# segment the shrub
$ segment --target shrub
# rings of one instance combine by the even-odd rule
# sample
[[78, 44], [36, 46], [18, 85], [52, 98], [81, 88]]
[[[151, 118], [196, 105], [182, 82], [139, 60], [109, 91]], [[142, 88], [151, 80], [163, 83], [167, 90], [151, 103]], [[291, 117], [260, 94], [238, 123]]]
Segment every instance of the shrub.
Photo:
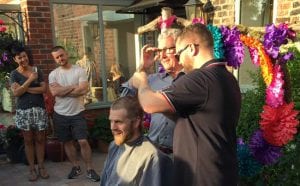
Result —
[[93, 139], [102, 140], [105, 142], [109, 143], [113, 140], [113, 136], [110, 127], [110, 122], [107, 115], [103, 115], [101, 116], [96, 118], [94, 124], [89, 130], [90, 137]]

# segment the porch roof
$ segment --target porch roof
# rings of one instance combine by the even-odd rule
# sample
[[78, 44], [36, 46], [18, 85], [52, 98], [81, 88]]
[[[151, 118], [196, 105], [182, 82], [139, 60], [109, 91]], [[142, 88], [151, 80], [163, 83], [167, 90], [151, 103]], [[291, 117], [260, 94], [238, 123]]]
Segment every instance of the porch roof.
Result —
[[174, 9], [178, 9], [183, 8], [183, 5], [188, 1], [186, 0], [176, 0], [175, 2], [172, 0], [136, 0], [129, 6], [116, 11], [118, 13], [123, 13], [142, 14], [148, 14], [152, 12], [159, 12], [162, 6], [163, 7], [170, 7]]

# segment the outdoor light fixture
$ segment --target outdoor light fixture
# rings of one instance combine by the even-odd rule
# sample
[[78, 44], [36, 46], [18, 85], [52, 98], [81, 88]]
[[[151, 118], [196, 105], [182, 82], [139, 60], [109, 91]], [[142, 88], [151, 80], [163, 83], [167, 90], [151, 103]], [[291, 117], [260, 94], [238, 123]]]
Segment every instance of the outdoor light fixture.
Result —
[[206, 24], [212, 24], [213, 22], [215, 8], [212, 4], [210, 0], [208, 0], [206, 1], [208, 2], [204, 3], [200, 0], [190, 0], [183, 6], [185, 6], [186, 14], [187, 19], [191, 20], [195, 18], [202, 18]]
[[203, 3], [199, 0], [190, 0], [183, 6], [185, 6], [186, 14], [187, 19], [191, 20], [195, 18], [202, 18], [204, 17], [203, 12], [203, 7], [204, 3]]
[[213, 24], [214, 14], [215, 8], [210, 0], [206, 0], [208, 1], [204, 4], [203, 9], [205, 22], [208, 24]]

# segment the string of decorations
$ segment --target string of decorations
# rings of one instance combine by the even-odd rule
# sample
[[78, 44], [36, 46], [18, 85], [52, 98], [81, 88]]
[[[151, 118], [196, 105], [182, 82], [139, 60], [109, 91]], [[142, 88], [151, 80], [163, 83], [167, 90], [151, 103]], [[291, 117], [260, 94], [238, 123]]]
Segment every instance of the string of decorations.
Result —
[[239, 139], [237, 145], [238, 145], [237, 152], [239, 160], [239, 174], [242, 176], [252, 176], [258, 173], [264, 165], [272, 165], [277, 162], [282, 155], [282, 147], [292, 140], [297, 132], [297, 127], [300, 123], [297, 119], [298, 111], [294, 110], [294, 102], [288, 103], [284, 98], [284, 74], [281, 66], [293, 58], [293, 54], [287, 51], [280, 53], [280, 47], [284, 46], [290, 41], [294, 41], [296, 35], [294, 31], [289, 28], [287, 24], [281, 24], [277, 25], [272, 24], [265, 27], [262, 43], [259, 38], [260, 34], [255, 33], [254, 37], [247, 33], [247, 29], [243, 26], [241, 32], [235, 25], [231, 28], [227, 26], [220, 26], [222, 37], [222, 41], [218, 33], [218, 29], [209, 25], [206, 26], [212, 33], [214, 39], [218, 46], [214, 46], [214, 49], [217, 54], [223, 54], [228, 66], [235, 68], [239, 68], [244, 59], [244, 49], [243, 44], [248, 48], [250, 55], [253, 64], [261, 68], [262, 76], [267, 88], [266, 91], [265, 105], [263, 107], [263, 111], [260, 115], [259, 128], [254, 132], [249, 140], [248, 144]]

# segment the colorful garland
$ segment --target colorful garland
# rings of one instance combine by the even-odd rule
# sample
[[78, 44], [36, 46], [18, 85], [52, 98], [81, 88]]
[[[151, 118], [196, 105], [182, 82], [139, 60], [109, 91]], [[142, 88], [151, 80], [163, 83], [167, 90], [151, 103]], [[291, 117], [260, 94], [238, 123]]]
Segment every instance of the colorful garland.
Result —
[[[242, 35], [236, 27], [230, 28], [221, 25], [221, 29], [225, 50], [224, 56], [227, 61], [228, 65], [237, 69], [243, 61], [244, 55], [244, 49], [242, 43], [248, 47], [251, 59], [254, 65], [260, 66], [263, 79], [266, 85], [266, 103], [261, 114], [260, 129], [254, 132], [251, 137], [248, 145], [238, 139], [238, 146], [237, 151], [239, 162], [239, 174], [242, 176], [252, 176], [257, 174], [263, 165], [271, 165], [279, 161], [279, 159], [282, 155], [282, 147], [292, 140], [297, 132], [297, 126], [300, 124], [296, 117], [298, 115], [298, 111], [294, 110], [294, 102], [288, 103], [284, 99], [284, 74], [281, 69], [281, 65], [285, 65], [285, 63], [293, 58], [293, 54], [289, 52], [280, 52], [280, 47], [288, 43], [289, 40], [294, 40], [295, 36], [295, 32], [288, 28], [287, 24], [281, 24], [277, 26], [273, 25], [267, 25], [265, 33], [263, 43], [262, 43], [257, 39], [248, 35]], [[217, 29], [211, 29], [211, 26], [208, 27], [215, 39], [215, 35]], [[219, 47], [214, 46], [214, 49], [223, 47], [222, 43]], [[219, 39], [216, 43], [220, 43]]]
[[[266, 53], [263, 46], [258, 40], [253, 38], [253, 37], [243, 35], [239, 35], [241, 40], [246, 46], [257, 50], [257, 55], [259, 59], [259, 64], [261, 68], [262, 74], [264, 81], [267, 85], [267, 86], [271, 83], [273, 75], [272, 69], [272, 65], [271, 60], [267, 54]], [[253, 53], [252, 55], [254, 55]]]

